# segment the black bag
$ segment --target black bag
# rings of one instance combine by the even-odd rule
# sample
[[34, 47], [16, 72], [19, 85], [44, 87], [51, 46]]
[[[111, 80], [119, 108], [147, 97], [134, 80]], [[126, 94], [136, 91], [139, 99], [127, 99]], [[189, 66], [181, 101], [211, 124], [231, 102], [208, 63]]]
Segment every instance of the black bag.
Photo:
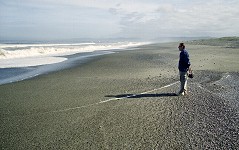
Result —
[[191, 68], [190, 68], [187, 75], [188, 75], [189, 78], [193, 78], [194, 76], [193, 72], [192, 72]]

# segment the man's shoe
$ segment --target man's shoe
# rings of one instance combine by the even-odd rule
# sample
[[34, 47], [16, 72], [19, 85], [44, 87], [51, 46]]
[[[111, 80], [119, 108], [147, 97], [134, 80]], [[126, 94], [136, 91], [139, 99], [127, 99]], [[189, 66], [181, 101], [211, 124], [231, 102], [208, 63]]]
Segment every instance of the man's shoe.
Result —
[[185, 89], [183, 93], [185, 94], [183, 95], [188, 95], [188, 93]]

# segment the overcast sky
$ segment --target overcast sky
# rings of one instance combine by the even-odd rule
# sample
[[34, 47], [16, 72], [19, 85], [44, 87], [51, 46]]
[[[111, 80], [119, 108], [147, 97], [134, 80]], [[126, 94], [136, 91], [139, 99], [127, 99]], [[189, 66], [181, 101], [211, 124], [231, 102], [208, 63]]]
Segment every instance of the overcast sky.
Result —
[[9, 39], [24, 39], [49, 40], [79, 38], [115, 38], [119, 37], [132, 38], [144, 38], [148, 39], [160, 37], [179, 37], [202, 36], [211, 36], [215, 37], [230, 36], [239, 36], [239, 0], [0, 0], [0, 37], [2, 40]]

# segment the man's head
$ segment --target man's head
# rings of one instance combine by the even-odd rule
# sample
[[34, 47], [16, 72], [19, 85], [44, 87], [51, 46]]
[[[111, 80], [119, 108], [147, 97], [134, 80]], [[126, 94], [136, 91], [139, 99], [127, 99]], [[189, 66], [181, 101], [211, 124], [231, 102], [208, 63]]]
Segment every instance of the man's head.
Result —
[[179, 49], [179, 51], [181, 51], [185, 49], [185, 47], [184, 43], [180, 43], [178, 47]]

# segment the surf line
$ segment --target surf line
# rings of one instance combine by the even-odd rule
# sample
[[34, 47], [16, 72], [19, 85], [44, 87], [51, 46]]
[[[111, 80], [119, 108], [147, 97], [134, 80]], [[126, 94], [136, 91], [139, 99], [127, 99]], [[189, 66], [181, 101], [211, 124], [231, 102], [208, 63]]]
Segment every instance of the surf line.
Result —
[[[72, 110], [79, 109], [91, 106], [100, 104], [112, 101], [120, 100], [128, 98], [131, 98], [136, 96], [139, 94], [132, 94], [134, 95], [130, 95], [118, 98], [113, 98], [106, 100], [91, 104], [77, 107], [63, 109], [54, 111], [46, 112], [44, 113], [51, 113], [64, 112]], [[173, 83], [172, 83], [159, 88], [147, 91], [140, 93], [141, 94], [145, 94], [159, 90], [169, 87], [178, 83], [180, 82], [178, 81]]]
[[201, 86], [199, 83], [195, 83], [198, 87], [207, 92], [212, 94], [213, 95], [218, 96], [220, 98], [225, 100], [225, 99], [222, 95], [214, 93], [211, 91]]
[[[139, 94], [132, 94], [134, 95], [129, 95], [124, 97], [118, 98], [114, 98], [102, 101], [98, 102], [99, 104], [102, 103], [109, 102], [110, 101], [119, 100], [127, 98], [131, 98], [136, 96]], [[178, 83], [179, 81], [172, 83], [168, 85], [155, 89], [148, 91], [140, 93], [140, 94], [138, 95], [145, 94], [156, 91], [161, 89], [166, 88]]]

